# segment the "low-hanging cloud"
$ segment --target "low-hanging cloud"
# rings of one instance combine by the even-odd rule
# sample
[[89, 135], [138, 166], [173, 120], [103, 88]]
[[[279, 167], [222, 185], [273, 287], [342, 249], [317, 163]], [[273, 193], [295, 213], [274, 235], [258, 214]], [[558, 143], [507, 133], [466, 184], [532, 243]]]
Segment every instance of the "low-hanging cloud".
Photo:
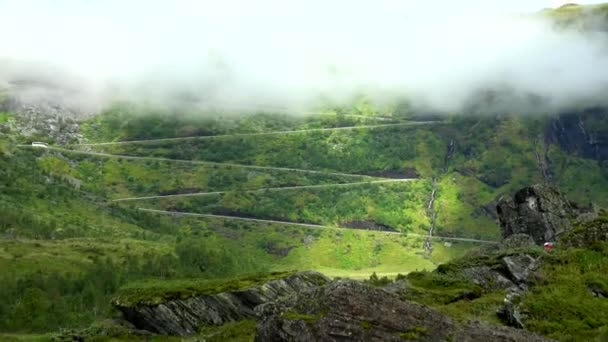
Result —
[[415, 105], [438, 111], [461, 111], [481, 96], [488, 104], [506, 110], [531, 110], [527, 106], [535, 104], [543, 108], [558, 108], [587, 103], [603, 103], [608, 89], [608, 57], [606, 32], [583, 32], [575, 28], [559, 29], [543, 15], [506, 15], [511, 10], [531, 10], [529, 3], [526, 8], [504, 8], [474, 1], [448, 2], [430, 1], [434, 6], [412, 1], [320, 1], [238, 0], [216, 1], [150, 1], [0, 0], [0, 30], [3, 34], [0, 50], [0, 87], [8, 87], [24, 99], [53, 99], [96, 109], [115, 100], [132, 100], [155, 104], [192, 104], [205, 108], [288, 108], [300, 110], [331, 104], [343, 104], [362, 94], [379, 103], [407, 99]]

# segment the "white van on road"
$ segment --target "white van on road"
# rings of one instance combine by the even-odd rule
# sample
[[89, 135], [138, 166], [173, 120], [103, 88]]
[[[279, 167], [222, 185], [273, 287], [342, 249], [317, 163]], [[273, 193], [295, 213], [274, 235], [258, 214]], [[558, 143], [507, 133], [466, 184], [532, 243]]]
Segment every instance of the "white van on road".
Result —
[[33, 147], [48, 148], [48, 144], [43, 142], [32, 142], [31, 145]]

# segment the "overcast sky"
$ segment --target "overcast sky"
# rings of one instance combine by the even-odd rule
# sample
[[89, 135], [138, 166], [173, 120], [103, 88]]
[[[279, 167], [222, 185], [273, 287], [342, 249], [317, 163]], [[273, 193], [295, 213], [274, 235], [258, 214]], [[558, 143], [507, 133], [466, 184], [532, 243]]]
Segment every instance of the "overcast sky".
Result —
[[243, 104], [259, 101], [266, 103], [304, 102], [322, 95], [338, 98], [347, 98], [361, 92], [414, 96], [442, 109], [456, 108], [474, 92], [490, 84], [515, 87], [524, 92], [541, 89], [544, 96], [567, 99], [602, 89], [608, 78], [608, 61], [602, 53], [603, 40], [574, 33], [556, 33], [543, 21], [504, 19], [510, 13], [536, 12], [544, 8], [560, 6], [565, 1], [519, 0], [501, 1], [479, 0], [300, 0], [224, 0], [220, 1], [174, 0], [0, 0], [0, 30], [3, 34], [0, 50], [0, 83], [23, 73], [43, 72], [40, 66], [54, 65], [86, 79], [90, 88], [104, 88], [109, 82], [129, 96], [142, 95], [162, 98], [177, 89], [195, 90], [209, 99], [238, 101]]

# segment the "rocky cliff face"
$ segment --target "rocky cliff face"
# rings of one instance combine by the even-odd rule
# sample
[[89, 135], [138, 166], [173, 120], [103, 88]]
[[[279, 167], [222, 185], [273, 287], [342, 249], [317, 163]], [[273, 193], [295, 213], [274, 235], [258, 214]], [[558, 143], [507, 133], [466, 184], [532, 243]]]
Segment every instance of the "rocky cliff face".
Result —
[[536, 185], [520, 189], [512, 198], [506, 197], [502, 197], [498, 202], [497, 207], [497, 211], [501, 227], [503, 238], [507, 238], [514, 234], [526, 234], [532, 237], [535, 242], [540, 245], [548, 241], [554, 241], [563, 233], [572, 228], [572, 221], [576, 216], [576, 210], [568, 200], [556, 189], [549, 186], [541, 185]]
[[210, 295], [196, 296], [186, 299], [175, 299], [154, 305], [133, 305], [122, 302], [117, 297], [113, 301], [113, 305], [123, 313], [124, 318], [137, 328], [165, 335], [177, 335], [184, 336], [194, 334], [201, 324], [220, 325], [225, 323], [255, 317], [254, 308], [261, 304], [326, 284], [330, 280], [319, 272], [310, 271], [297, 273], [287, 277], [270, 281], [256, 287], [233, 291], [229, 291]]
[[81, 143], [85, 140], [81, 132], [79, 123], [72, 114], [65, 114], [70, 112], [69, 110], [61, 107], [41, 106], [29, 106], [23, 105], [14, 111], [15, 117], [14, 128], [19, 134], [24, 136], [43, 137], [57, 144]]
[[10, 98], [0, 103], [0, 112], [5, 111], [15, 114], [14, 120], [10, 124], [11, 131], [19, 135], [30, 137], [37, 139], [41, 138], [58, 144], [79, 143], [85, 141], [80, 129], [80, 120], [88, 115], [77, 109], [68, 107], [58, 104], [40, 102], [35, 104], [23, 102]]
[[261, 320], [258, 325], [256, 341], [411, 341], [547, 341], [544, 338], [524, 331], [501, 327], [491, 326], [476, 322], [459, 323], [439, 312], [426, 306], [402, 300], [397, 296], [379, 288], [373, 288], [357, 281], [335, 281], [326, 286], [302, 292], [275, 302], [262, 305], [257, 308]]
[[608, 126], [604, 125], [608, 117], [608, 109], [601, 107], [592, 107], [579, 112], [571, 112], [563, 113], [551, 120], [547, 128], [546, 135], [547, 142], [559, 145], [564, 150], [578, 155], [584, 158], [594, 159], [602, 162], [608, 160]]

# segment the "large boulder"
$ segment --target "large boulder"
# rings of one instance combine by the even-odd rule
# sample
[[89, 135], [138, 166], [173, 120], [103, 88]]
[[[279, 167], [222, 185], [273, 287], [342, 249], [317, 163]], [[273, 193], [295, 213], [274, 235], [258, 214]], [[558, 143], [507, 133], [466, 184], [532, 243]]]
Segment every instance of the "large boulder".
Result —
[[[112, 300], [112, 304], [123, 313], [123, 317], [137, 328], [165, 335], [177, 335], [184, 336], [196, 333], [199, 326], [203, 324], [212, 325], [221, 325], [225, 323], [255, 317], [254, 308], [258, 305], [319, 286], [324, 285], [329, 282], [328, 278], [319, 272], [307, 271], [284, 276], [276, 279], [255, 284], [253, 279], [245, 278], [234, 281], [234, 286], [230, 284], [218, 284], [219, 289], [228, 288], [228, 290], [212, 292], [206, 282], [202, 285], [190, 284], [179, 289], [166, 289], [162, 292], [147, 288], [129, 288], [122, 291]], [[240, 288], [242, 284], [251, 284]], [[144, 293], [145, 297], [138, 294]]]
[[503, 238], [507, 238], [515, 234], [526, 234], [532, 237], [536, 244], [541, 245], [545, 242], [550, 241], [554, 241], [561, 235], [572, 228], [572, 221], [577, 217], [577, 212], [571, 203], [556, 189], [552, 187], [544, 185], [533, 185], [535, 186], [526, 187], [516, 192], [513, 198], [503, 197], [499, 199], [497, 206], [497, 212], [501, 227]]
[[398, 296], [379, 288], [374, 288], [356, 281], [335, 281], [326, 286], [310, 290], [273, 302], [258, 306], [255, 310], [259, 313], [256, 341], [406, 341], [410, 340], [423, 341], [547, 341], [543, 337], [515, 329], [488, 325], [477, 322], [460, 323], [429, 307], [400, 299]]
[[531, 273], [537, 270], [539, 266], [539, 260], [527, 254], [518, 254], [516, 255], [505, 256], [502, 260], [503, 265], [511, 279], [513, 281], [517, 284], [521, 284], [526, 282], [529, 278]]

